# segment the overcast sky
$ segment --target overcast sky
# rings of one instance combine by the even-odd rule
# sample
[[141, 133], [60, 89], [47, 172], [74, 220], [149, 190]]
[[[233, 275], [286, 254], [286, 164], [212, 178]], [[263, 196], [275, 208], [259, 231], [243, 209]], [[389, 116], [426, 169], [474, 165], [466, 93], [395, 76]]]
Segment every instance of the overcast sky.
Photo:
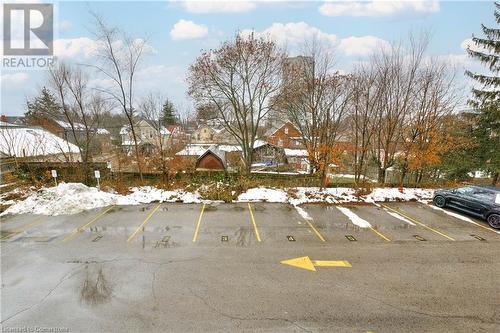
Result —
[[[464, 48], [472, 34], [480, 35], [480, 23], [494, 26], [493, 3], [484, 1], [384, 1], [344, 2], [335, 1], [321, 2], [172, 2], [165, 1], [145, 2], [78, 2], [60, 1], [57, 5], [55, 52], [58, 58], [77, 63], [92, 63], [95, 44], [92, 33], [92, 20], [90, 10], [97, 12], [110, 24], [118, 26], [137, 38], [147, 38], [149, 51], [143, 60], [138, 77], [139, 97], [146, 92], [157, 92], [169, 97], [182, 110], [190, 110], [192, 101], [186, 96], [185, 78], [187, 69], [203, 49], [215, 48], [223, 41], [233, 37], [237, 31], [250, 29], [274, 39], [283, 45], [293, 54], [297, 54], [300, 42], [314, 35], [318, 36], [323, 42], [336, 48], [338, 70], [348, 71], [355, 62], [365, 59], [373, 48], [406, 38], [410, 31], [428, 30], [432, 32], [432, 39], [429, 49], [429, 55], [443, 57], [459, 66], [459, 78], [466, 86], [467, 82], [463, 75], [463, 68], [478, 68], [465, 54]], [[26, 98], [32, 98], [44, 84], [46, 72], [39, 70], [19, 71], [2, 69], [1, 80], [2, 115], [22, 115], [25, 111]]]

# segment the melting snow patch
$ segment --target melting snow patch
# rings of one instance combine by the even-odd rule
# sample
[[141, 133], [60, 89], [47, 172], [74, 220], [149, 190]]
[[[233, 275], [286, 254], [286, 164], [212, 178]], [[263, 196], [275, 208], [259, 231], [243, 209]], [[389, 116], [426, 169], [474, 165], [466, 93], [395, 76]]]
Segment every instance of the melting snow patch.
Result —
[[411, 225], [415, 226], [415, 224], [404, 217], [394, 212], [392, 212], [384, 208], [385, 212], [390, 215], [397, 219], [398, 219], [407, 223]]
[[344, 207], [338, 206], [337, 205], [337, 209], [338, 209], [345, 215], [349, 218], [352, 223], [360, 227], [365, 228], [371, 227], [370, 223], [367, 221], [363, 219], [349, 209]]
[[298, 206], [294, 206], [298, 213], [306, 220], [313, 220], [311, 216], [307, 213], [307, 211], [303, 209], [304, 208]]
[[[478, 225], [481, 225], [479, 224], [470, 218], [457, 213], [446, 210], [430, 204], [428, 204], [424, 202], [424, 204], [436, 210], [444, 212], [446, 214], [461, 220], [466, 222]], [[497, 233], [498, 234], [500, 234], [500, 231], [491, 230]]]

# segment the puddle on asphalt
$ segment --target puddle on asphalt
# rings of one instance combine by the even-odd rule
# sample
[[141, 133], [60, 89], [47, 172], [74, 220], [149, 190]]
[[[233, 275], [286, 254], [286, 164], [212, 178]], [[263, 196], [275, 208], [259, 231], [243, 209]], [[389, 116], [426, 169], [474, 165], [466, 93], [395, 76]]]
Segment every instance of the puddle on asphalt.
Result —
[[161, 240], [156, 242], [156, 243], [154, 246], [154, 248], [170, 248], [179, 246], [179, 244], [172, 240], [170, 235], [164, 235]]
[[251, 244], [251, 237], [253, 237], [252, 231], [247, 227], [240, 227], [236, 232], [235, 234], [236, 238], [236, 246], [241, 247], [245, 247]]
[[17, 234], [17, 232], [5, 230], [1, 230], [0, 235], [0, 237], [2, 240], [11, 238], [13, 236], [16, 234]]
[[252, 208], [253, 208], [254, 211], [261, 212], [266, 210], [265, 206], [261, 204], [254, 204]]
[[112, 287], [108, 280], [105, 277], [101, 266], [96, 267], [87, 265], [85, 268], [85, 274], [86, 276], [82, 283], [80, 291], [80, 301], [90, 306], [94, 306], [105, 303], [109, 301], [112, 295]]
[[206, 205], [204, 211], [207, 212], [216, 211], [218, 210], [217, 206], [213, 205]]

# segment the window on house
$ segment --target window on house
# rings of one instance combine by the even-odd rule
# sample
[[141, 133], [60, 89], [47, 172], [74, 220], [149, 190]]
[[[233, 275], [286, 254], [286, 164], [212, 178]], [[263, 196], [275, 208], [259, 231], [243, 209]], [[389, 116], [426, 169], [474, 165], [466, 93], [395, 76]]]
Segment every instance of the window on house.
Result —
[[287, 126], [284, 130], [285, 134], [289, 135], [288, 134], [288, 130]]
[[281, 139], [278, 140], [278, 145], [279, 147], [283, 147], [283, 140]]

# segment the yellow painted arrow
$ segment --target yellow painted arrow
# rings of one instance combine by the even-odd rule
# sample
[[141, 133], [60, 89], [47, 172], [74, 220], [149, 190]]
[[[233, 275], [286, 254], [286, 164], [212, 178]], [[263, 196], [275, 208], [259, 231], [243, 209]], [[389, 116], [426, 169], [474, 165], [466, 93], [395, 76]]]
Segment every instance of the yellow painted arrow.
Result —
[[312, 260], [307, 256], [303, 256], [305, 257], [300, 257], [281, 261], [280, 263], [283, 264], [292, 266], [312, 271], [316, 271], [315, 266], [326, 267], [352, 267], [348, 261], [330, 261]]

